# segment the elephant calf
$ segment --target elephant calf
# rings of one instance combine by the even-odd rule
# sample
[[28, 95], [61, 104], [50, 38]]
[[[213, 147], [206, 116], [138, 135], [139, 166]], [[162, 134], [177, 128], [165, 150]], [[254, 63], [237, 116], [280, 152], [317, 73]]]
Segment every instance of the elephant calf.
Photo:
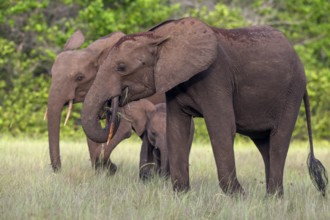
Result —
[[[162, 103], [155, 105], [155, 111], [151, 112], [148, 116], [148, 122], [146, 128], [146, 135], [149, 145], [147, 154], [141, 150], [140, 165], [140, 178], [143, 180], [147, 179], [150, 175], [150, 169], [144, 165], [150, 163], [151, 159], [156, 166], [156, 171], [162, 176], [169, 177], [169, 170], [168, 153], [166, 141], [166, 103]], [[152, 156], [150, 159], [150, 156], [152, 150]]]
[[147, 99], [142, 99], [130, 103], [119, 109], [120, 123], [115, 134], [108, 145], [102, 144], [96, 149], [95, 154], [96, 167], [103, 166], [110, 166], [112, 161], [108, 160], [113, 150], [118, 144], [121, 141], [131, 136], [132, 129], [142, 139], [142, 143], [140, 157], [140, 178], [144, 180], [148, 179], [152, 172], [152, 167], [155, 167], [155, 171], [162, 176], [169, 176], [169, 171], [168, 154], [166, 142], [166, 103], [160, 103], [155, 105]]

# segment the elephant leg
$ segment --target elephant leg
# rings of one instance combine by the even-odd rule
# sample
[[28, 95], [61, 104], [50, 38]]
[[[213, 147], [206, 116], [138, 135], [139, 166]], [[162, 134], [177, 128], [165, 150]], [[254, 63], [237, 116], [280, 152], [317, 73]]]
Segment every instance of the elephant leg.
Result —
[[143, 133], [141, 137], [142, 141], [142, 143], [140, 155], [140, 166], [139, 175], [140, 179], [144, 181], [150, 179], [150, 177], [152, 173], [152, 169], [154, 165], [154, 157], [153, 153], [154, 147], [149, 141], [146, 133]]
[[[219, 184], [222, 190], [226, 193], [231, 194], [236, 193], [240, 193], [244, 194], [244, 191], [239, 182], [237, 178], [236, 172], [234, 152], [233, 146], [236, 130], [235, 118], [231, 97], [222, 97], [221, 105], [213, 104], [216, 105], [213, 109], [207, 109], [204, 111], [204, 115], [207, 129], [209, 134], [215, 160], [217, 168]], [[219, 109], [215, 112], [214, 109]], [[227, 108], [223, 108], [224, 105]]]
[[102, 166], [99, 164], [97, 159], [98, 157], [96, 153], [97, 149], [101, 147], [103, 145], [95, 142], [94, 142], [88, 138], [87, 137], [87, 141], [89, 150], [90, 158], [92, 166], [93, 167], [97, 170], [98, 169], [101, 167], [107, 167], [109, 171], [110, 174], [114, 174], [117, 170], [117, 168], [116, 164], [112, 163], [110, 159], [109, 160], [107, 163], [109, 165], [105, 166]]
[[94, 142], [88, 138], [87, 137], [87, 142], [90, 156], [91, 164], [93, 168], [95, 166], [95, 162], [96, 158], [95, 153], [96, 150], [99, 145], [98, 143]]
[[189, 137], [187, 144], [187, 146], [189, 146], [188, 152], [190, 152], [193, 141], [195, 128], [194, 123], [194, 121], [192, 117], [190, 121]]
[[[283, 111], [279, 121], [277, 127], [271, 131], [270, 138], [270, 144], [269, 155], [270, 161], [269, 178], [269, 182], [267, 190], [267, 193], [273, 195], [282, 196], [284, 191], [283, 188], [283, 177], [285, 162], [292, 134], [298, 114], [300, 105], [302, 98], [303, 92], [301, 96], [295, 93], [288, 97], [286, 102], [286, 106], [284, 106], [285, 111]], [[292, 91], [296, 91], [293, 88]]]
[[266, 185], [266, 189], [270, 188], [269, 187], [269, 178], [270, 164], [269, 147], [269, 137], [261, 139], [252, 139], [255, 144], [257, 147], [262, 156], [264, 163], [265, 167]]
[[163, 149], [166, 147], [162, 147], [162, 149], [160, 149], [160, 174], [161, 176], [166, 178], [169, 177], [170, 173], [169, 166], [168, 153], [167, 149]]
[[174, 191], [186, 191], [190, 189], [189, 178], [189, 157], [191, 145], [189, 140], [190, 136], [190, 129], [192, 117], [181, 110], [181, 107], [177, 101], [173, 98], [171, 93], [166, 93], [167, 103], [167, 128], [166, 126], [168, 154], [171, 179]]
[[[160, 147], [160, 155], [161, 160], [160, 163], [160, 173], [162, 177], [168, 178], [170, 175], [170, 168], [169, 163], [168, 150], [167, 145]], [[189, 138], [187, 145], [189, 146], [188, 152], [190, 152], [193, 140], [195, 127], [194, 126], [194, 120], [191, 120], [191, 122]]]
[[117, 170], [117, 166], [113, 163], [111, 162], [110, 157], [111, 154], [114, 149], [121, 141], [130, 137], [131, 135], [131, 124], [128, 122], [124, 120], [123, 119], [120, 123], [118, 128], [115, 134], [108, 145], [106, 143], [102, 144], [97, 145], [99, 146], [95, 149], [95, 168], [97, 169], [100, 167], [107, 168], [109, 172], [110, 175], [114, 174]]
[[154, 148], [153, 151], [153, 162], [154, 162], [156, 167], [157, 173], [160, 173], [161, 161], [161, 153], [160, 149], [156, 148]]
[[[98, 169], [100, 167], [97, 162], [97, 156], [96, 151], [101, 145], [98, 143], [94, 142], [88, 138], [87, 139], [87, 140], [89, 151], [91, 163], [93, 168]], [[114, 174], [116, 172], [117, 168], [117, 166], [109, 160], [108, 162], [108, 166], [106, 166], [108, 169], [110, 174]]]
[[[272, 135], [270, 139], [269, 162], [269, 177], [267, 189], [267, 193], [270, 194], [277, 194], [278, 196], [282, 196], [283, 194], [283, 175], [284, 171], [285, 161], [287, 154], [288, 149], [290, 142], [291, 135], [286, 135], [284, 136], [275, 134], [273, 137]], [[283, 132], [282, 130], [281, 133]]]

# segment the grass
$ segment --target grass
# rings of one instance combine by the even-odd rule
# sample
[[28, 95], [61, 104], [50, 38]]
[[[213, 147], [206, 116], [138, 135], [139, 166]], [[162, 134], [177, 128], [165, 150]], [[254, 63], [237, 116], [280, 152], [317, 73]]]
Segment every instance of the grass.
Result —
[[[191, 189], [188, 193], [177, 195], [173, 193], [170, 181], [156, 177], [146, 184], [138, 180], [139, 142], [124, 141], [113, 153], [112, 159], [118, 166], [117, 174], [113, 176], [108, 176], [104, 173], [96, 174], [91, 167], [85, 142], [67, 142], [61, 143], [62, 169], [60, 173], [54, 174], [49, 164], [48, 145], [47, 141], [25, 139], [19, 140], [1, 139], [0, 146], [0, 219], [158, 219], [284, 219], [330, 219], [330, 203], [328, 198], [322, 198], [313, 185], [309, 178], [306, 163], [308, 151], [308, 146], [306, 142], [292, 144], [286, 163], [284, 182], [285, 195], [283, 199], [278, 199], [271, 197], [265, 197], [264, 168], [261, 157], [256, 148], [251, 144], [244, 144], [240, 143], [235, 146], [235, 152], [238, 177], [247, 193], [246, 198], [234, 197], [229, 197], [223, 194], [217, 183], [216, 169], [211, 147], [207, 145], [193, 145], [190, 159], [190, 175]], [[330, 143], [325, 142], [316, 144], [316, 155], [323, 163], [326, 168], [330, 169]]]

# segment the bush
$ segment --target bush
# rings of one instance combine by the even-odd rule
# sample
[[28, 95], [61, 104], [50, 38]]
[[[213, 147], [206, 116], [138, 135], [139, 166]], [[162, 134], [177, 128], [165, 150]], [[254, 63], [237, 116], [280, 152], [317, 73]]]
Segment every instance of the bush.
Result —
[[[124, 0], [120, 1], [108, 0], [73, 0], [45, 1], [32, 0], [22, 1], [9, 0], [0, 2], [0, 115], [0, 133], [8, 133], [14, 135], [28, 134], [46, 135], [47, 131], [46, 124], [42, 120], [47, 102], [50, 79], [49, 73], [56, 54], [60, 52], [65, 42], [75, 30], [80, 29], [84, 32], [87, 40], [84, 46], [100, 37], [119, 30], [128, 34], [146, 30], [160, 22], [165, 20], [187, 16], [197, 17], [211, 25], [224, 28], [233, 28], [248, 25], [270, 25], [281, 30], [292, 41], [305, 67], [309, 82], [308, 87], [310, 98], [314, 136], [320, 139], [329, 139], [328, 131], [330, 126], [328, 118], [330, 114], [330, 102], [328, 92], [330, 88], [330, 77], [329, 73], [330, 65], [330, 35], [325, 34], [330, 32], [330, 5], [327, 0], [283, 1], [252, 0], [247, 2], [242, 0], [226, 1], [216, 4], [211, 0], [204, 3], [196, 1], [181, 1], [187, 5], [165, 3], [160, 0]], [[69, 126], [61, 129], [65, 137], [81, 137], [80, 117], [81, 105], [75, 106]], [[307, 135], [305, 114], [302, 107], [293, 138], [300, 139], [306, 139]], [[204, 142], [209, 140], [203, 119], [195, 119], [196, 132], [195, 140]]]

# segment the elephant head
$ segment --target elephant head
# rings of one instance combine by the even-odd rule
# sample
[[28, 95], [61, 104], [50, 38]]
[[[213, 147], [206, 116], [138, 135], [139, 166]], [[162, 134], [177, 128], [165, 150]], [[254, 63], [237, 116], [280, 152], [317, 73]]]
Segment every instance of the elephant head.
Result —
[[52, 77], [51, 86], [49, 92], [48, 105], [47, 109], [49, 146], [51, 164], [54, 171], [58, 170], [61, 166], [59, 143], [59, 133], [61, 116], [61, 112], [64, 106], [68, 104], [68, 112], [65, 123], [69, 117], [73, 103], [82, 102], [86, 95], [94, 80], [100, 65], [104, 60], [109, 50], [115, 43], [120, 38], [125, 35], [123, 33], [117, 32], [102, 38], [92, 43], [85, 49], [76, 50], [84, 43], [84, 36], [80, 31], [76, 31], [65, 44], [63, 52], [59, 53], [52, 67], [51, 73]]
[[[120, 102], [120, 105], [142, 98], [147, 97], [155, 93], [163, 93], [208, 68], [215, 61], [217, 54], [217, 39], [214, 30], [200, 21], [192, 18], [185, 18], [175, 21], [168, 21], [156, 26], [147, 32], [125, 36], [120, 39], [110, 51], [107, 58], [101, 66], [94, 82], [85, 99], [82, 114], [82, 124], [85, 132], [88, 137], [97, 142], [103, 142], [107, 140], [108, 132], [103, 129], [97, 119], [97, 115], [99, 111], [110, 98], [115, 107]], [[113, 111], [112, 115], [117, 114]]]

